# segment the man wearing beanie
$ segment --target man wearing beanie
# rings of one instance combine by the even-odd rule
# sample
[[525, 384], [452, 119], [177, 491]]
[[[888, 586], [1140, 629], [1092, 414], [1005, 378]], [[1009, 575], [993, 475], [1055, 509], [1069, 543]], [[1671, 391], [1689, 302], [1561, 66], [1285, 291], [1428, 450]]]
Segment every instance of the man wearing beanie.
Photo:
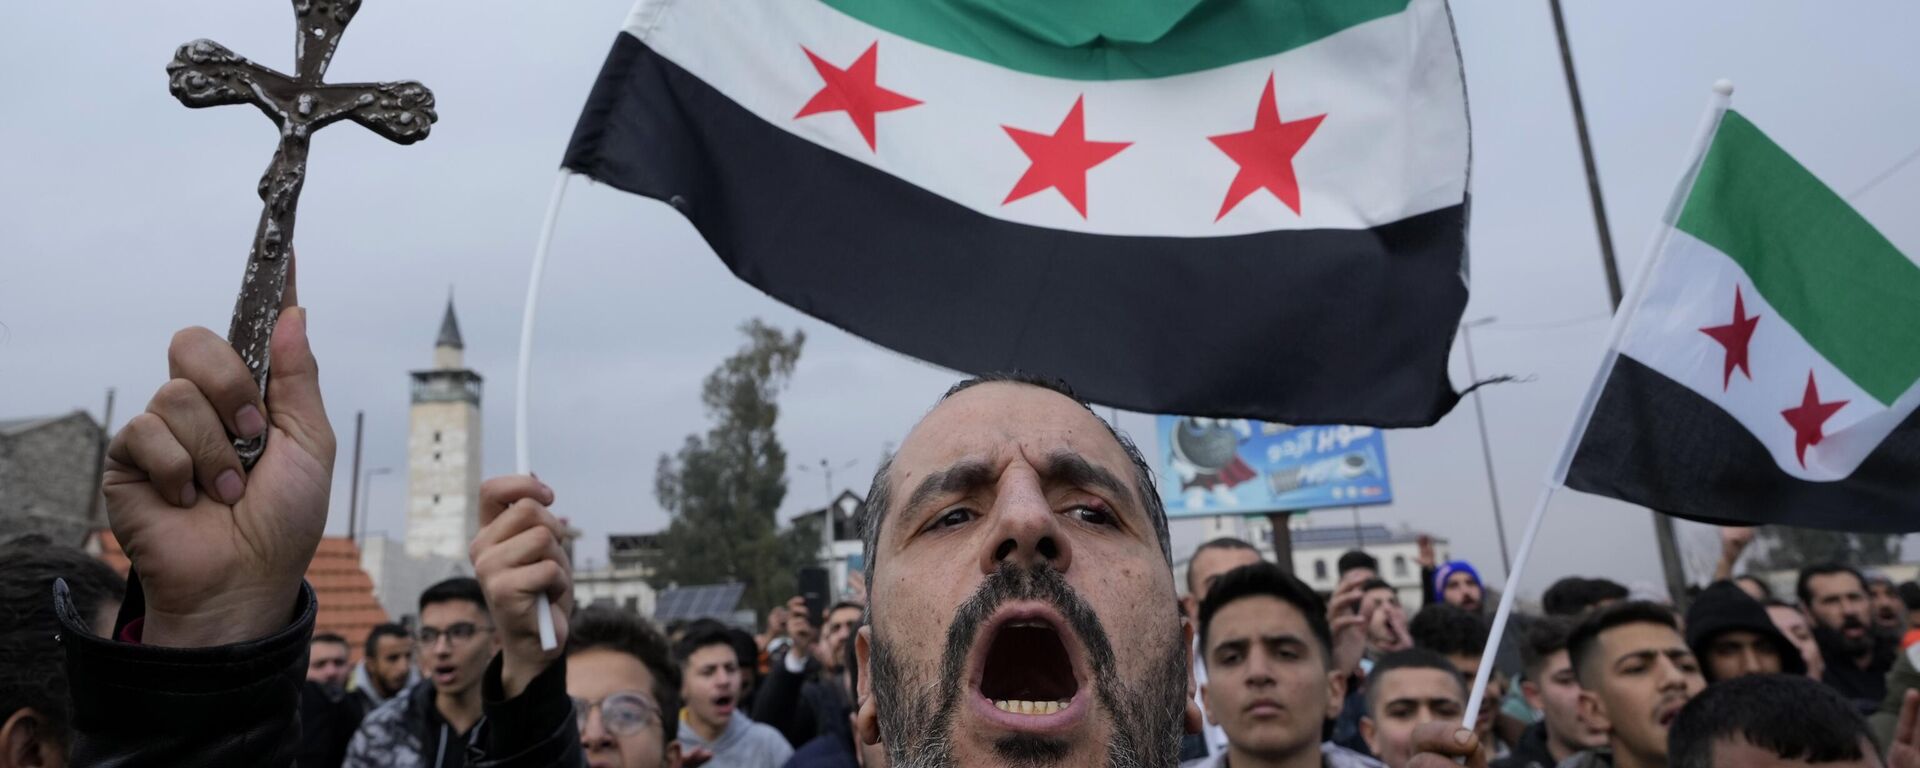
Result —
[[1711, 683], [1754, 674], [1805, 675], [1805, 662], [1797, 650], [1777, 628], [1763, 606], [1731, 581], [1721, 581], [1708, 586], [1693, 602], [1686, 615], [1686, 640], [1695, 657], [1701, 661], [1705, 678]]

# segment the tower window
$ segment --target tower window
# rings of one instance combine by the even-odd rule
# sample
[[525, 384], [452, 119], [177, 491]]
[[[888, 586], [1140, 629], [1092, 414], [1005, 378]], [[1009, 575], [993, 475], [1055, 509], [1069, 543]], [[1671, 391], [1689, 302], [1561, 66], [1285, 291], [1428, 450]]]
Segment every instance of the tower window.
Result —
[[1393, 559], [1393, 572], [1395, 577], [1404, 577], [1408, 575], [1408, 567], [1406, 558], [1402, 555], [1395, 555]]
[[442, 432], [436, 430], [433, 434], [433, 441], [436, 445], [442, 442]]
[[1316, 580], [1326, 580], [1328, 577], [1328, 570], [1326, 561], [1323, 559], [1317, 559], [1314, 564], [1314, 572]]
[[441, 461], [442, 456], [441, 452], [437, 451], [433, 454], [433, 461], [437, 462]]
[[432, 494], [432, 503], [436, 505], [440, 503], [441, 498], [440, 494]]

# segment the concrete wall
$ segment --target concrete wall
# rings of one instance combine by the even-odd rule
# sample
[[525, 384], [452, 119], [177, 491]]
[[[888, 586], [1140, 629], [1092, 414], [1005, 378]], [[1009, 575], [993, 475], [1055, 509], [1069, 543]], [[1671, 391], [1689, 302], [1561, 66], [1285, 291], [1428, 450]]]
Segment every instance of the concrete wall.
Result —
[[12, 434], [0, 434], [0, 538], [27, 533], [40, 533], [56, 541], [79, 545], [94, 522], [87, 518], [100, 484], [95, 469], [102, 429], [83, 411], [76, 412]]

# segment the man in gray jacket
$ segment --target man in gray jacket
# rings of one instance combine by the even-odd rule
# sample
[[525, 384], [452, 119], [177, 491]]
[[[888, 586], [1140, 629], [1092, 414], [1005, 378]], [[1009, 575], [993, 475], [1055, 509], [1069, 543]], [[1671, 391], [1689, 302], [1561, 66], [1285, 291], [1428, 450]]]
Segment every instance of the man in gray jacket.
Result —
[[738, 710], [742, 660], [738, 658], [724, 626], [714, 622], [697, 622], [688, 630], [674, 650], [682, 670], [682, 699], [686, 708], [679, 725], [678, 738], [684, 754], [695, 757], [704, 751], [712, 756], [704, 765], [710, 768], [778, 768], [790, 758], [794, 750], [782, 733], [767, 725], [755, 722]]

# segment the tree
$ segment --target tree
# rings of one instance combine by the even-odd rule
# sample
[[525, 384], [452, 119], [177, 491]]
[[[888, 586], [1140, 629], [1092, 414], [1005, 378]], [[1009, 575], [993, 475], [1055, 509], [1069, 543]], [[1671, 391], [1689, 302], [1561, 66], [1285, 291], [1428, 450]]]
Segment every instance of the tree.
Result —
[[1797, 569], [1805, 565], [1822, 562], [1839, 562], [1859, 566], [1869, 566], [1890, 564], [1899, 561], [1902, 538], [1900, 534], [1856, 533], [1772, 525], [1759, 528], [1758, 540], [1762, 548], [1754, 559], [1760, 569]]
[[775, 513], [786, 495], [786, 454], [774, 431], [779, 412], [776, 397], [790, 379], [806, 337], [798, 329], [789, 335], [754, 318], [740, 327], [748, 341], [703, 380], [702, 402], [713, 426], [703, 435], [689, 435], [677, 454], [660, 456], [656, 477], [655, 496], [671, 517], [650, 580], [656, 588], [735, 581], [747, 584], [742, 606], [760, 614], [795, 595], [795, 570], [816, 560], [819, 543], [818, 526], [801, 525], [779, 532]]

